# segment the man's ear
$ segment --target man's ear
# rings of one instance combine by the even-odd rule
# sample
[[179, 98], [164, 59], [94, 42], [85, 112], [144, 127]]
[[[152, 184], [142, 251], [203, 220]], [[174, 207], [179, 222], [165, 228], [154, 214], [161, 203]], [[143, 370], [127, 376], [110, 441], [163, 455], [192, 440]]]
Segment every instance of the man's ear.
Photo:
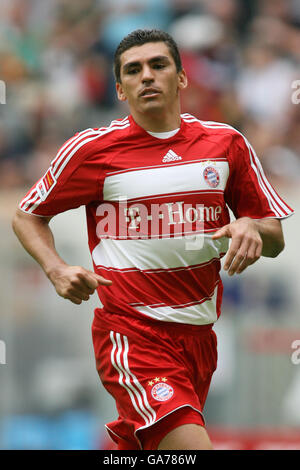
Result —
[[178, 85], [181, 90], [187, 87], [188, 83], [188, 81], [186, 73], [184, 69], [182, 69], [178, 74]]
[[127, 99], [127, 98], [124, 91], [121, 83], [117, 82], [116, 85], [116, 90], [118, 98], [121, 101], [126, 101]]

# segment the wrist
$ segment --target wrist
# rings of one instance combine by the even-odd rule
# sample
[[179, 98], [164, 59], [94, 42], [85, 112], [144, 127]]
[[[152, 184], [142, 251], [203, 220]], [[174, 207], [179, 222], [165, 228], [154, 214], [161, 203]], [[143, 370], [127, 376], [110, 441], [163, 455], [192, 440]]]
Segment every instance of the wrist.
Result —
[[44, 271], [49, 280], [53, 283], [55, 282], [55, 280], [59, 274], [60, 274], [62, 269], [67, 266], [65, 262], [61, 261], [58, 261], [60, 262], [54, 264], [48, 265], [44, 267]]

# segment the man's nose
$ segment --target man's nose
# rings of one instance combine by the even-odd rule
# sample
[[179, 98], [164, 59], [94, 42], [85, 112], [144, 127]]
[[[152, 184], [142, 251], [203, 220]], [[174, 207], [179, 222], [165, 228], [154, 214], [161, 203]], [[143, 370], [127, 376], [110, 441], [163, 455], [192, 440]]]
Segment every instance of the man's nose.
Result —
[[142, 81], [145, 82], [153, 81], [154, 79], [152, 68], [146, 65], [143, 67], [142, 74]]

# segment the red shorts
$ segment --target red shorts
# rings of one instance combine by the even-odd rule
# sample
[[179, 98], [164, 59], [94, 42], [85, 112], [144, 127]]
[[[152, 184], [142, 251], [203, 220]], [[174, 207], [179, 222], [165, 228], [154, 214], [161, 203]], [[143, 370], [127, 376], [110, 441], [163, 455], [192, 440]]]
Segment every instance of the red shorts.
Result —
[[97, 371], [106, 390], [114, 397], [119, 415], [118, 419], [106, 425], [107, 430], [114, 441], [123, 449], [156, 449], [160, 441], [170, 431], [181, 424], [194, 423], [204, 426], [204, 419], [202, 413], [213, 373], [217, 364], [217, 340], [211, 325], [200, 326], [177, 324], [147, 319], [140, 320], [107, 313], [96, 309], [92, 331]]

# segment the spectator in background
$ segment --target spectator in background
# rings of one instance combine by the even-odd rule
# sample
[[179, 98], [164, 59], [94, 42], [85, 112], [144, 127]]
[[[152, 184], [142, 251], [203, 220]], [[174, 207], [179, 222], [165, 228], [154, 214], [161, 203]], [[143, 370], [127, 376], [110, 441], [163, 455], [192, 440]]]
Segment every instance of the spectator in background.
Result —
[[[183, 64], [189, 78], [189, 87], [182, 94], [182, 102], [184, 107], [197, 117], [215, 121], [228, 121], [225, 96], [232, 95], [231, 84], [236, 72], [236, 67], [238, 50], [234, 43], [233, 38], [224, 27], [221, 21], [209, 15], [186, 15], [174, 22], [171, 27], [171, 33], [179, 45], [181, 52]], [[230, 99], [231, 115], [234, 116], [234, 100]], [[185, 31], [189, 31], [188, 36]]]
[[259, 41], [253, 41], [245, 48], [244, 61], [236, 81], [236, 87], [237, 97], [242, 109], [243, 114], [253, 119], [260, 124], [274, 128], [282, 128], [287, 122], [288, 112], [292, 105], [291, 100], [291, 84], [295, 77], [295, 69], [292, 63], [285, 58], [280, 56], [272, 46]]
[[[109, 0], [50, 0], [46, 2], [35, 0], [2, 0], [0, 6], [0, 79], [6, 81], [7, 105], [0, 105], [0, 187], [15, 188], [33, 183], [32, 169], [39, 167], [52, 158], [51, 150], [63, 142], [72, 129], [82, 127], [87, 121], [87, 116], [98, 116], [99, 125], [108, 123], [114, 107], [118, 106], [112, 76], [111, 51], [127, 31], [140, 27], [156, 27], [168, 30], [179, 43], [184, 66], [188, 73], [190, 85], [182, 97], [184, 109], [201, 119], [227, 122], [248, 135], [253, 141], [270, 179], [276, 178], [275, 185], [292, 182], [289, 174], [293, 174], [292, 181], [298, 181], [300, 155], [299, 130], [299, 107], [291, 103], [291, 82], [299, 78], [300, 48], [300, 9], [298, 0], [186, 0]], [[284, 168], [279, 169], [277, 156], [282, 152], [285, 156]]]
[[100, 33], [100, 41], [111, 57], [122, 38], [131, 31], [140, 28], [145, 29], [155, 27], [159, 29], [167, 29], [172, 18], [172, 9], [169, 0], [111, 0], [108, 2], [104, 2], [102, 25]]

